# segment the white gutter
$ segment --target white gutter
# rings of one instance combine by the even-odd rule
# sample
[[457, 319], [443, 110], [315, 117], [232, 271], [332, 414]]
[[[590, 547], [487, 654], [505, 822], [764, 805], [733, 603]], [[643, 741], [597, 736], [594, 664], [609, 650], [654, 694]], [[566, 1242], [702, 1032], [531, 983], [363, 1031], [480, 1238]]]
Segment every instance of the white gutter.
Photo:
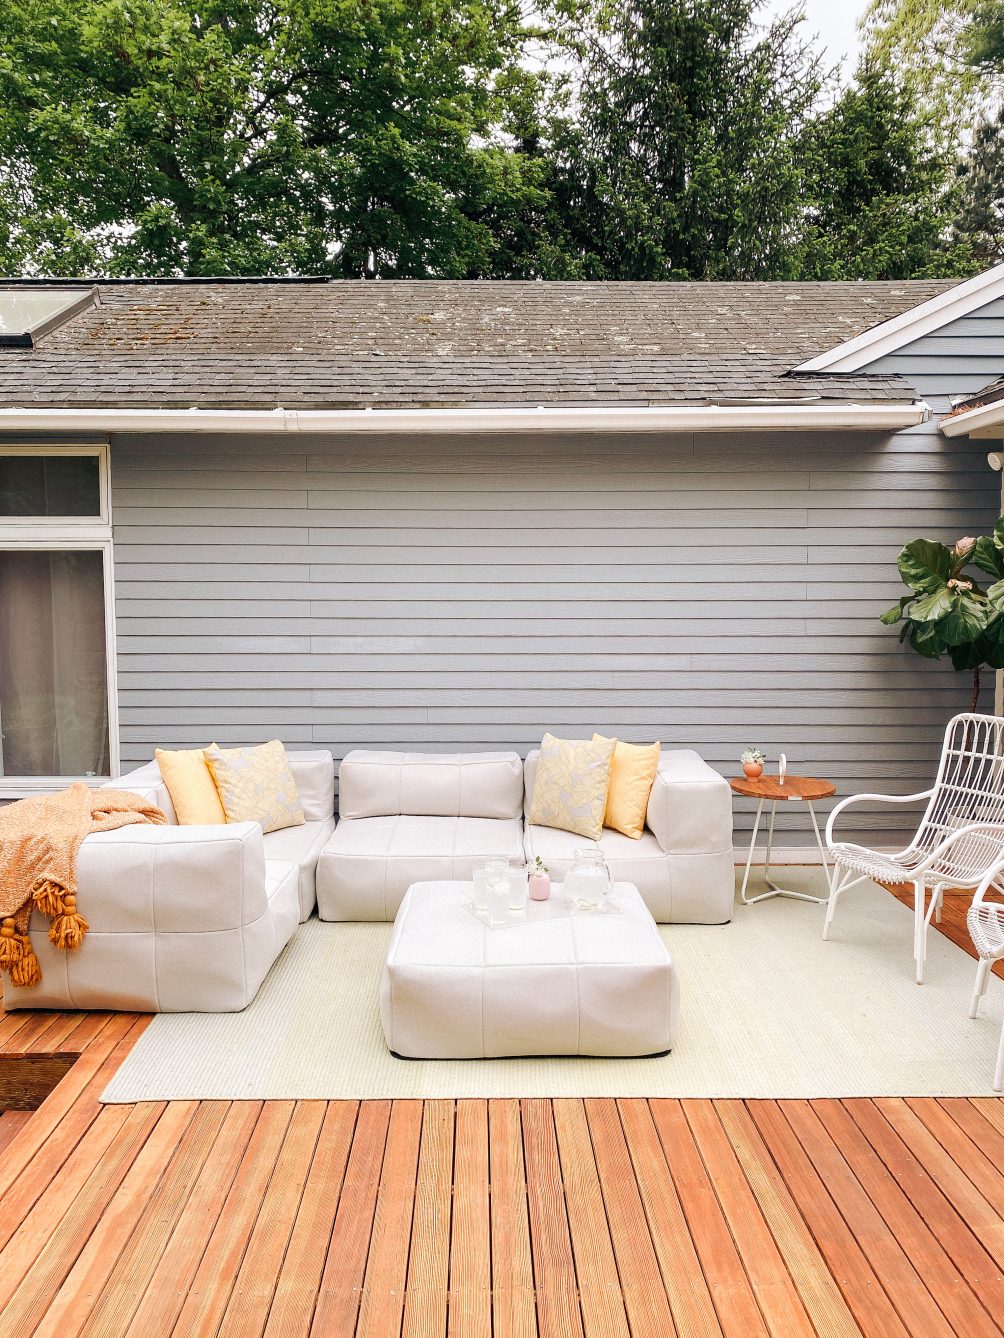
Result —
[[964, 435], [985, 439], [1004, 438], [1004, 398], [942, 419], [940, 425], [942, 433], [949, 438]]
[[653, 407], [552, 405], [474, 408], [439, 408], [371, 410], [81, 409], [0, 408], [0, 432], [42, 431], [47, 432], [215, 433], [286, 432], [309, 433], [442, 433], [555, 431], [560, 432], [693, 432], [744, 429], [794, 431], [834, 430], [893, 431], [928, 421], [931, 408], [923, 402], [904, 402], [812, 404], [770, 403]]

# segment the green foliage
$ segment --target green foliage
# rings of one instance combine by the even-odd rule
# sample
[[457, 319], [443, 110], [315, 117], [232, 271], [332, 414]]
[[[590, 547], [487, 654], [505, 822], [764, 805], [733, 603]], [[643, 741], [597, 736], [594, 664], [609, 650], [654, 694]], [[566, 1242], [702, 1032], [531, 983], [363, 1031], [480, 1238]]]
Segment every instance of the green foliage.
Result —
[[972, 146], [961, 167], [953, 231], [955, 237], [971, 250], [981, 270], [1004, 262], [1004, 107], [995, 116], [981, 119], [974, 132]]
[[[1000, 518], [992, 535], [960, 539], [951, 549], [937, 541], [917, 539], [905, 545], [898, 558], [898, 568], [903, 582], [911, 591], [880, 618], [885, 625], [902, 624], [900, 637], [923, 657], [937, 660], [947, 652], [956, 670], [974, 673], [974, 709], [979, 693], [979, 672], [982, 667], [1004, 668], [1004, 517]], [[977, 583], [972, 567], [994, 578], [986, 591]]]
[[485, 200], [504, 198], [510, 212], [531, 188], [518, 153], [501, 155], [487, 140], [495, 118], [495, 82], [515, 73], [523, 31], [516, 0], [141, 0], [0, 0], [0, 223], [7, 223], [0, 245], [4, 270], [11, 271], [223, 274], [335, 271], [347, 275], [459, 275], [490, 270], [494, 240], [475, 214]]
[[943, 147], [954, 147], [980, 111], [998, 103], [1002, 92], [1004, 24], [999, 0], [871, 0], [863, 23], [866, 58], [874, 59], [888, 69], [896, 70], [934, 116], [933, 126]]
[[560, 142], [561, 196], [568, 244], [590, 277], [624, 279], [784, 277], [790, 270], [788, 242], [798, 213], [801, 181], [799, 137], [821, 87], [817, 64], [797, 36], [798, 15], [786, 15], [762, 30], [754, 21], [757, 0], [626, 0], [572, 28], [572, 44], [583, 56], [575, 125]]
[[807, 136], [808, 206], [799, 277], [830, 280], [956, 276], [979, 268], [971, 253], [967, 234], [958, 231], [952, 245], [945, 243], [945, 221], [951, 209], [952, 159], [932, 146], [929, 121], [918, 113], [912, 94], [891, 72], [874, 63], [866, 63], [832, 108], [813, 121]]
[[947, 12], [931, 0], [875, 0], [870, 40], [874, 56], [832, 106], [819, 110], [828, 86], [794, 12], [764, 25], [755, 0], [485, 0], [0, 0], [0, 273], [155, 275], [323, 273], [369, 277], [670, 278], [892, 278], [962, 274], [1002, 258], [1004, 142], [1001, 117], [984, 117], [961, 173], [930, 108], [922, 113], [907, 46], [952, 32], [951, 60], [971, 59], [973, 82], [1000, 59], [999, 0], [956, 0]]

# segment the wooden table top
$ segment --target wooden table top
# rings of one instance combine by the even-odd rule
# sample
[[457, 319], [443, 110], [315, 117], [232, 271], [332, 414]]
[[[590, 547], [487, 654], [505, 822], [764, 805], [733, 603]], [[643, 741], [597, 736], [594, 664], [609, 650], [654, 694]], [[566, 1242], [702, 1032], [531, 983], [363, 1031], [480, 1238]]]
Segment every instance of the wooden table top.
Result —
[[733, 791], [747, 797], [773, 801], [790, 799], [811, 801], [831, 796], [836, 793], [835, 785], [823, 779], [786, 775], [783, 787], [777, 777], [764, 774], [754, 780], [744, 776], [730, 778], [729, 782]]

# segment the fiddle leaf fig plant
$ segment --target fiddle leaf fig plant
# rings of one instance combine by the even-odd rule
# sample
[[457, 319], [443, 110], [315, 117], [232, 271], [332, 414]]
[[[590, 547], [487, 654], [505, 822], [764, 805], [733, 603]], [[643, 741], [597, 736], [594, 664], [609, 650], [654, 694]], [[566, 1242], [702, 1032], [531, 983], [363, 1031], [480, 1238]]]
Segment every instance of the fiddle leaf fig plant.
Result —
[[[960, 538], [952, 547], [927, 539], [916, 539], [906, 544], [898, 557], [898, 570], [910, 592], [880, 618], [887, 626], [902, 622], [900, 641], [906, 641], [922, 656], [935, 660], [948, 653], [956, 670], [971, 672], [973, 681], [972, 710], [976, 709], [980, 693], [981, 668], [1004, 668], [1004, 517], [1000, 518], [990, 536]], [[980, 585], [972, 568], [995, 579], [986, 590]]]

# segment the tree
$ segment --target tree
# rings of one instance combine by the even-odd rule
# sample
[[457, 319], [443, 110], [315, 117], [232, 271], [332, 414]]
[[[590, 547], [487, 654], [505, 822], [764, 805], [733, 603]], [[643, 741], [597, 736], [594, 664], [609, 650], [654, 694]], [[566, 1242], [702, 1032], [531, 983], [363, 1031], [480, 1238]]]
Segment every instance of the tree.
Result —
[[999, 103], [1004, 77], [1004, 21], [999, 0], [872, 0], [863, 21], [866, 57], [900, 74], [910, 88], [935, 115], [933, 126], [942, 144], [957, 148], [959, 140], [981, 111], [985, 113]]
[[800, 207], [801, 169], [799, 143], [821, 84], [818, 64], [795, 34], [800, 17], [792, 13], [761, 29], [754, 21], [757, 0], [625, 0], [589, 23], [573, 28], [571, 43], [581, 57], [575, 120], [557, 140], [557, 176], [553, 186], [570, 248], [590, 277], [624, 279], [784, 277], [790, 274], [789, 251]]
[[457, 275], [490, 271], [494, 238], [476, 214], [501, 194], [512, 210], [534, 186], [517, 152], [501, 157], [492, 137], [497, 83], [517, 68], [525, 32], [516, 0], [142, 0], [0, 0], [0, 270], [10, 272], [144, 274], [340, 273], [346, 275]]
[[[881, 617], [881, 622], [892, 626], [902, 621], [900, 641], [906, 641], [923, 657], [936, 660], [948, 653], [956, 670], [971, 673], [973, 685], [972, 708], [975, 712], [981, 691], [981, 668], [1004, 669], [1004, 517], [1000, 518], [991, 536], [961, 538], [951, 549], [936, 541], [917, 539], [906, 544], [898, 557], [898, 568], [903, 581], [911, 591]], [[973, 566], [993, 577], [995, 582], [984, 592], [969, 569]]]
[[972, 146], [960, 169], [960, 183], [954, 231], [955, 236], [972, 251], [979, 268], [983, 269], [1004, 262], [1004, 107], [993, 117], [986, 117], [979, 122], [974, 132]]
[[951, 212], [952, 157], [933, 146], [928, 121], [919, 114], [909, 89], [874, 61], [865, 61], [854, 83], [844, 90], [834, 105], [814, 120], [806, 136], [808, 172], [806, 221], [799, 272], [803, 279], [889, 279], [962, 274], [974, 268], [966, 231], [946, 243], [946, 222]]

